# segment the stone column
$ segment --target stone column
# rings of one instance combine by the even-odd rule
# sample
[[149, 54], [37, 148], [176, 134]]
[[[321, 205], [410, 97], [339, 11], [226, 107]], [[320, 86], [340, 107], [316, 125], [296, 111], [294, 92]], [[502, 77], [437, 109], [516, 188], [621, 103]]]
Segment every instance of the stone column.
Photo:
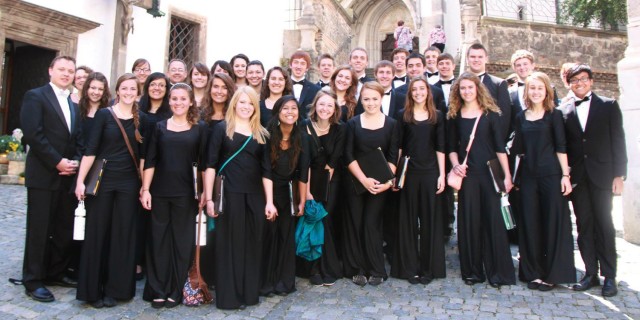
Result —
[[628, 172], [623, 194], [623, 219], [624, 239], [635, 244], [640, 244], [640, 196], [640, 149], [640, 126], [636, 125], [640, 122], [640, 101], [635, 97], [640, 86], [640, 0], [627, 0], [628, 23], [627, 27], [628, 37], [628, 47], [625, 52], [625, 58], [618, 62], [618, 76], [620, 91], [620, 97], [619, 101], [623, 114], [628, 160]]
[[309, 52], [313, 57], [315, 53], [315, 46], [316, 34], [319, 29], [316, 25], [313, 4], [314, 0], [304, 0], [302, 4], [302, 14], [297, 21], [297, 25], [299, 29], [301, 34], [301, 38], [300, 49]]
[[[133, 3], [136, 1], [128, 0], [120, 0], [116, 2], [116, 10], [114, 31], [112, 56], [111, 81], [114, 85], [118, 77], [125, 73], [127, 69], [125, 63], [126, 65], [127, 42], [129, 33], [133, 31]], [[113, 95], [116, 92], [112, 92]]]
[[461, 19], [464, 26], [464, 36], [460, 52], [461, 56], [460, 63], [460, 73], [464, 72], [466, 68], [466, 52], [469, 46], [474, 43], [480, 42], [477, 27], [482, 13], [479, 0], [461, 0]]

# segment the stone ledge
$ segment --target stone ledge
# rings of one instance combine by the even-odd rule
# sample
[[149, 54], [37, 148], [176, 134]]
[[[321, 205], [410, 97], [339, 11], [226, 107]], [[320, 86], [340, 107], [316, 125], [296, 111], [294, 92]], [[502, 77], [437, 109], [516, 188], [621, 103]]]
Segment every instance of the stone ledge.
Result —
[[24, 184], [24, 182], [20, 183], [20, 177], [16, 175], [10, 175], [2, 174], [4, 175], [0, 175], [0, 184], [13, 184], [15, 185], [20, 184]]

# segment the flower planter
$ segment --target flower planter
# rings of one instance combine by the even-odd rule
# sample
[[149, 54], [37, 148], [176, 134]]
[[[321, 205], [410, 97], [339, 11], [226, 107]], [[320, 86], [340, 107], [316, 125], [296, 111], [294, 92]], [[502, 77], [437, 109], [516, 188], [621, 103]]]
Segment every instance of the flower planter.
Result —
[[9, 163], [7, 175], [13, 175], [17, 176], [24, 172], [25, 170], [25, 161], [10, 161]]

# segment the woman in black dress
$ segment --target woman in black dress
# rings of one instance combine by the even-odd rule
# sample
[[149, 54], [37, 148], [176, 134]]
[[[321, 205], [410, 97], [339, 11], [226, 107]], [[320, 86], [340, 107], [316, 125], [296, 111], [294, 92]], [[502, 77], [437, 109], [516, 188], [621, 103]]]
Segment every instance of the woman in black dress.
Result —
[[260, 277], [262, 253], [263, 226], [266, 218], [271, 218], [277, 213], [273, 203], [271, 172], [268, 151], [266, 147], [268, 133], [259, 123], [260, 115], [257, 96], [254, 90], [248, 87], [240, 87], [232, 98], [224, 121], [216, 125], [208, 143], [204, 189], [207, 213], [211, 217], [215, 217], [212, 195], [216, 171], [236, 152], [246, 145], [224, 168], [224, 206], [223, 213], [216, 218], [216, 300], [217, 307], [221, 309], [242, 309], [249, 305], [256, 305], [259, 301]]
[[[303, 215], [307, 188], [307, 181], [309, 165], [309, 157], [306, 137], [298, 125], [299, 113], [298, 103], [293, 95], [287, 95], [277, 100], [272, 111], [273, 116], [269, 124], [270, 139], [267, 145], [270, 159], [274, 204], [278, 213], [266, 222], [264, 233], [263, 273], [261, 295], [268, 295], [275, 294], [284, 296], [295, 291], [296, 261], [296, 245], [295, 241], [296, 223], [295, 217]], [[292, 192], [290, 196], [290, 186]], [[297, 211], [292, 206], [296, 207]]]
[[524, 95], [527, 108], [517, 115], [515, 123], [515, 137], [513, 150], [514, 154], [525, 154], [520, 165], [521, 215], [519, 229], [519, 249], [520, 253], [519, 278], [528, 282], [528, 288], [543, 291], [552, 290], [557, 283], [573, 283], [576, 279], [573, 250], [572, 230], [567, 195], [572, 192], [566, 149], [566, 142], [562, 112], [554, 107], [553, 91], [548, 75], [536, 71], [526, 79]]
[[[322, 256], [311, 263], [309, 280], [314, 285], [332, 286], [336, 280], [342, 277], [342, 267], [337, 250], [336, 235], [339, 229], [336, 223], [336, 205], [340, 192], [340, 186], [342, 178], [338, 166], [344, 150], [345, 136], [345, 125], [340, 122], [341, 109], [337, 106], [336, 96], [333, 92], [321, 90], [316, 96], [309, 111], [309, 117], [305, 122], [310, 153], [309, 187], [307, 193], [307, 199], [321, 202], [328, 213], [322, 221], [324, 228], [324, 243], [322, 247]], [[328, 170], [330, 178], [329, 192], [326, 200], [314, 197], [311, 188], [314, 178], [321, 180]], [[313, 136], [311, 129], [315, 131], [317, 141]]]
[[[85, 200], [87, 209], [86, 234], [81, 257], [77, 293], [77, 299], [89, 302], [96, 308], [116, 306], [116, 300], [131, 300], [135, 294], [135, 215], [138, 211], [139, 205], [138, 199], [140, 187], [138, 164], [132, 158], [121, 132], [109, 108], [104, 108], [96, 112], [94, 125], [78, 172], [75, 193], [79, 200]], [[117, 103], [111, 109], [122, 124], [135, 154], [137, 158], [142, 137], [140, 130], [144, 114], [138, 111], [136, 100], [138, 93], [138, 85], [135, 75], [128, 73], [120, 77], [116, 84]], [[85, 196], [85, 178], [94, 161], [100, 161], [107, 160], [97, 196]]]
[[[500, 111], [487, 90], [480, 82], [478, 76], [466, 72], [452, 86], [448, 116], [448, 150], [454, 173], [465, 178], [458, 193], [458, 243], [462, 278], [467, 285], [484, 282], [486, 277], [492, 287], [515, 284], [515, 274], [506, 229], [501, 215], [500, 198], [496, 191], [486, 161], [498, 158], [505, 175], [504, 185], [509, 192], [512, 185], [505, 149], [505, 139], [500, 128]], [[473, 127], [478, 117], [480, 118], [466, 165], [460, 164], [467, 155], [466, 150]]]
[[188, 84], [192, 86], [193, 91], [195, 99], [195, 103], [198, 108], [202, 108], [204, 98], [208, 93], [209, 86], [210, 74], [208, 67], [204, 64], [200, 62], [196, 62], [191, 69], [187, 78]]
[[246, 77], [247, 66], [250, 61], [248, 57], [244, 54], [240, 53], [232, 57], [230, 61], [230, 65], [232, 66], [236, 88], [238, 88], [249, 85]]
[[446, 274], [442, 215], [438, 211], [441, 199], [438, 195], [444, 191], [445, 184], [444, 177], [445, 127], [443, 114], [435, 108], [430, 87], [425, 77], [419, 76], [410, 81], [403, 115], [399, 123], [400, 162], [404, 162], [404, 156], [409, 157], [404, 184], [400, 194], [400, 204], [398, 214], [398, 235], [391, 266], [391, 276], [406, 279], [412, 284], [427, 284], [435, 278], [444, 278]]
[[[354, 283], [363, 287], [368, 283], [375, 286], [383, 282], [387, 278], [384, 262], [382, 231], [382, 213], [384, 206], [386, 192], [393, 184], [392, 180], [388, 181], [378, 181], [365, 175], [356, 159], [377, 148], [382, 150], [392, 172], [394, 172], [398, 154], [398, 147], [396, 122], [393, 118], [385, 116], [381, 111], [381, 105], [384, 88], [376, 82], [368, 82], [363, 85], [360, 96], [365, 112], [350, 119], [347, 124], [346, 142], [344, 157], [351, 175], [351, 186], [344, 190], [348, 195], [348, 208], [343, 222], [344, 232], [344, 248], [343, 260], [346, 276], [351, 276]], [[361, 194], [356, 193], [353, 183], [361, 183], [367, 191]]]
[[202, 124], [198, 124], [199, 112], [194, 100], [194, 93], [187, 84], [179, 83], [171, 87], [169, 102], [173, 114], [171, 118], [158, 122], [151, 135], [145, 161], [140, 201], [145, 209], [151, 211], [149, 246], [147, 250], [147, 280], [143, 299], [151, 301], [152, 307], [157, 308], [165, 307], [170, 308], [177, 306], [181, 302], [182, 291], [192, 258], [192, 249], [195, 244], [194, 220], [198, 209], [193, 182], [193, 164], [199, 164], [206, 137], [206, 127]]
[[330, 84], [331, 89], [336, 93], [338, 106], [341, 110], [341, 121], [345, 122], [345, 123], [355, 115], [355, 109], [357, 104], [356, 93], [358, 85], [358, 80], [357, 76], [350, 66], [347, 65], [341, 66], [336, 69], [331, 77]]
[[79, 103], [79, 107], [81, 114], [83, 135], [86, 142], [89, 138], [89, 135], [94, 124], [95, 113], [100, 109], [107, 107], [111, 98], [107, 79], [101, 72], [94, 72], [89, 75], [82, 89], [82, 93]]
[[[142, 92], [142, 96], [139, 102], [140, 110], [144, 112], [146, 116], [141, 124], [146, 136], [144, 137], [148, 142], [151, 134], [157, 122], [168, 119], [171, 115], [171, 112], [168, 101], [169, 79], [165, 74], [158, 72], [154, 72], [146, 78]], [[136, 256], [136, 280], [143, 280], [143, 268], [145, 261], [146, 244], [148, 236], [147, 232], [150, 221], [150, 212], [140, 208], [137, 221]], [[145, 144], [141, 150], [142, 167], [144, 163], [147, 145]]]
[[[215, 126], [224, 120], [227, 109], [230, 101], [235, 92], [235, 85], [231, 77], [224, 73], [217, 73], [212, 75], [209, 95], [204, 97], [203, 107], [201, 116], [208, 128], [206, 137], [207, 141], [211, 135]], [[212, 288], [215, 284], [215, 229], [207, 231], [207, 245], [200, 248], [200, 268], [201, 274], [206, 283]]]
[[260, 121], [263, 126], [267, 126], [272, 116], [272, 110], [276, 101], [285, 95], [289, 95], [293, 94], [292, 87], [292, 83], [288, 72], [279, 66], [276, 66], [268, 70], [266, 78], [266, 83], [262, 87], [262, 91], [260, 95], [260, 112], [261, 116]]

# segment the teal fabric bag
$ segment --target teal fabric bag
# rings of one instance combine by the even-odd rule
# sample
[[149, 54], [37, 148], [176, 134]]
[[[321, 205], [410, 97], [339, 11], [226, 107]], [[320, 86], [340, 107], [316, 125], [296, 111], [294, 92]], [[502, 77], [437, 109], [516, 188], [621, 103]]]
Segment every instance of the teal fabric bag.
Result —
[[313, 200], [307, 200], [305, 203], [304, 215], [299, 220], [296, 229], [295, 237], [296, 239], [296, 255], [308, 261], [313, 261], [319, 259], [322, 254], [322, 246], [324, 243], [324, 226], [322, 220], [328, 213], [320, 202]]

